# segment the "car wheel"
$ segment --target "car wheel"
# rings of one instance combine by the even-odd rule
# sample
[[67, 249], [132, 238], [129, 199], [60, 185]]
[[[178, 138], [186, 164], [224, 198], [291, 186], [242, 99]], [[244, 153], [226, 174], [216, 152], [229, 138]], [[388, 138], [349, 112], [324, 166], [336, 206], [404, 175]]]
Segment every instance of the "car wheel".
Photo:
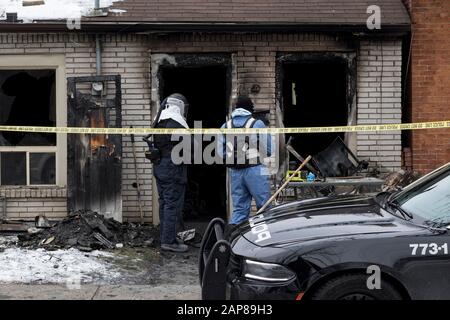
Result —
[[401, 300], [402, 297], [398, 291], [388, 282], [382, 279], [381, 280], [381, 289], [369, 289], [367, 286], [368, 275], [358, 274], [346, 274], [348, 275], [343, 275], [330, 280], [317, 289], [310, 299], [315, 300]]

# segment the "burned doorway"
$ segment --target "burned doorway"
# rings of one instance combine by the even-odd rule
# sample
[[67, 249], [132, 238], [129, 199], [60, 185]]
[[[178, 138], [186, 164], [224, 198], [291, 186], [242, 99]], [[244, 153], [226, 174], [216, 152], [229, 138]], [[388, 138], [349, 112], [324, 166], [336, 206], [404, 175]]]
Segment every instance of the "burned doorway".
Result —
[[[107, 218], [113, 218], [118, 221], [122, 221], [122, 136], [113, 134], [78, 134], [68, 136], [68, 162], [69, 166], [68, 175], [68, 208], [69, 212], [89, 210], [102, 214]], [[68, 124], [72, 127], [117, 128], [122, 127], [121, 80], [120, 75], [99, 76], [68, 77]]]
[[[350, 54], [318, 53], [305, 53], [301, 54], [284, 55], [278, 58], [278, 86], [278, 98], [280, 99], [283, 113], [285, 127], [310, 127], [333, 126], [344, 126], [352, 124], [354, 116], [354, 100], [356, 83], [354, 75], [355, 71], [354, 55]], [[286, 139], [292, 138], [291, 143], [295, 150], [303, 156], [314, 155], [325, 149], [329, 145], [338, 137], [342, 138], [352, 148], [352, 137], [341, 133], [319, 133], [306, 135], [296, 134], [287, 135]]]
[[[173, 93], [182, 93], [189, 102], [189, 110], [187, 120], [189, 126], [194, 128], [194, 121], [201, 121], [202, 128], [219, 128], [225, 121], [229, 105], [230, 87], [230, 61], [227, 56], [217, 55], [204, 55], [195, 57], [190, 55], [178, 55], [176, 59], [176, 64], [164, 64], [159, 67], [159, 95], [161, 99]], [[227, 208], [226, 167], [220, 164], [205, 164], [202, 160], [201, 164], [188, 164], [188, 182], [183, 213], [185, 221], [200, 220], [208, 220], [214, 217], [226, 217]], [[203, 143], [203, 148], [212, 142], [208, 141]]]

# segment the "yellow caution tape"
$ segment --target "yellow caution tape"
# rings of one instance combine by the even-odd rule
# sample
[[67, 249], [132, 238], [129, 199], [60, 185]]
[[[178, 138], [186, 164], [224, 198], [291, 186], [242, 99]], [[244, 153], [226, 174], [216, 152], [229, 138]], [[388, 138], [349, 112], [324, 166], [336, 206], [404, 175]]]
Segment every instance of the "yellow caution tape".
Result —
[[439, 129], [450, 128], [450, 120], [443, 121], [393, 124], [371, 124], [351, 126], [315, 127], [301, 127], [279, 128], [262, 128], [258, 129], [252, 128], [215, 129], [207, 128], [178, 129], [168, 128], [98, 128], [76, 127], [47, 127], [25, 126], [0, 126], [0, 131], [40, 133], [86, 134], [116, 134], [120, 135], [175, 134], [207, 134], [211, 135], [222, 134], [249, 134], [262, 133], [277, 134], [310, 133], [350, 132], [374, 132], [404, 130]]

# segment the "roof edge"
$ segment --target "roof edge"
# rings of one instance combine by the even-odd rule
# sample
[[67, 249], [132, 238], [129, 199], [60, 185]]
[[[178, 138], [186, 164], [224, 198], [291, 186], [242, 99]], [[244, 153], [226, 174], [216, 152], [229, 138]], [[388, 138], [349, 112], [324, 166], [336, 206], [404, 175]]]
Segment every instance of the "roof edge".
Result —
[[65, 32], [69, 33], [80, 32], [124, 32], [128, 33], [141, 32], [155, 33], [162, 32], [267, 32], [353, 32], [357, 32], [369, 35], [376, 35], [396, 33], [407, 33], [411, 31], [411, 25], [408, 23], [400, 24], [382, 25], [381, 29], [373, 30], [369, 30], [365, 25], [339, 24], [318, 24], [284, 23], [177, 23], [129, 22], [87, 22], [85, 21], [81, 23], [82, 28], [78, 30], [69, 30], [65, 22], [14, 23], [0, 23], [0, 33], [25, 33], [36, 32], [40, 33], [57, 32]]

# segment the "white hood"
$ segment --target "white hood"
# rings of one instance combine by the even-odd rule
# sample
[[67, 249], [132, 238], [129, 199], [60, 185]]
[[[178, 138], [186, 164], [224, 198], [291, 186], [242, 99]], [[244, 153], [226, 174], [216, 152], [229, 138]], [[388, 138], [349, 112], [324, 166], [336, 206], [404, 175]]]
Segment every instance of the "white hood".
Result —
[[240, 116], [245, 116], [243, 117], [250, 116], [253, 114], [251, 112], [245, 109], [241, 108], [237, 108], [231, 113], [232, 118]]
[[160, 118], [159, 121], [170, 119], [171, 119], [177, 122], [185, 128], [188, 129], [189, 127], [186, 121], [182, 115], [181, 114], [180, 107], [176, 105], [168, 104], [167, 104], [160, 114]]

